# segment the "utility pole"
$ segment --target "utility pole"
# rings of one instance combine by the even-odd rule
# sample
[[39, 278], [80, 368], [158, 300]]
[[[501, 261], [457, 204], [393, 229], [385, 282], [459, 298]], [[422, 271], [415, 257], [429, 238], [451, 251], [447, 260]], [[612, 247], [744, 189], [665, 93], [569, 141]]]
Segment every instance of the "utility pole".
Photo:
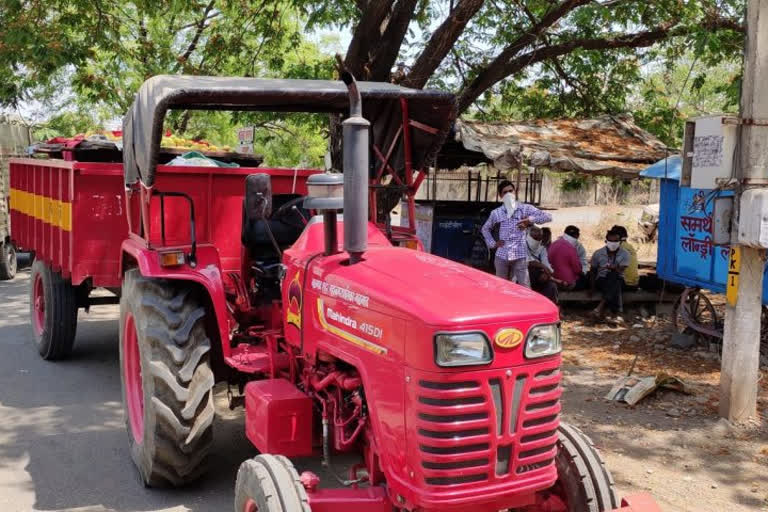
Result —
[[[765, 249], [742, 246], [736, 248], [736, 260], [741, 262], [735, 270], [739, 275], [735, 305], [730, 301], [726, 308], [721, 374], [720, 416], [732, 421], [742, 421], [756, 415], [758, 382], [763, 275], [765, 263]], [[746, 39], [738, 140], [735, 151], [737, 175], [739, 179], [738, 196], [740, 207], [734, 207], [732, 246], [744, 238], [744, 230], [739, 225], [739, 218], [745, 223], [747, 218], [759, 215], [768, 220], [768, 211], [749, 211], [744, 200], [745, 188], [768, 188], [768, 78], [768, 0], [749, 0], [746, 17]]]

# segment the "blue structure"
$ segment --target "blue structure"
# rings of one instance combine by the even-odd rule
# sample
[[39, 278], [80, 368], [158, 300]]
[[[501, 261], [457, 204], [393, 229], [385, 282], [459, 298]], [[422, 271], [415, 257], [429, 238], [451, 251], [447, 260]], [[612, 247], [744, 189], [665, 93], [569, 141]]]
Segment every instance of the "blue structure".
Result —
[[[657, 275], [665, 280], [691, 287], [698, 287], [720, 293], [725, 293], [730, 250], [730, 246], [715, 246], [712, 242], [713, 212], [714, 198], [732, 196], [733, 192], [681, 187], [679, 183], [681, 167], [681, 160], [679, 156], [673, 156], [655, 163], [639, 174], [643, 177], [661, 179], [658, 236]], [[763, 292], [763, 304], [768, 303], [768, 279], [764, 279]]]

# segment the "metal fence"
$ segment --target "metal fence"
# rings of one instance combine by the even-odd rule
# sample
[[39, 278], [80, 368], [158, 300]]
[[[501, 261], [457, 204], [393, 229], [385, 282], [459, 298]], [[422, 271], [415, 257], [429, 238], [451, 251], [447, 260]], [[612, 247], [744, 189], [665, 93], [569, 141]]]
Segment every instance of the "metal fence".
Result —
[[510, 176], [499, 171], [494, 175], [488, 172], [484, 175], [480, 172], [469, 170], [465, 172], [459, 171], [436, 173], [432, 173], [427, 176], [426, 182], [417, 198], [431, 200], [446, 200], [478, 202], [496, 201], [498, 184], [504, 180], [508, 180], [516, 185], [517, 199], [526, 203], [537, 205], [541, 204], [542, 194], [543, 171], [536, 171], [516, 172]]

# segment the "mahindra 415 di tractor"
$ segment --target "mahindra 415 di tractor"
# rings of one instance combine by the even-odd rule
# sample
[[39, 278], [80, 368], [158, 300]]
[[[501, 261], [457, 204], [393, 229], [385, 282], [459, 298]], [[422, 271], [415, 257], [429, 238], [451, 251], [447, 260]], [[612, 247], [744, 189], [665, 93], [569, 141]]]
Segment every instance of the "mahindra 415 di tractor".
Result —
[[[33, 332], [43, 358], [66, 357], [73, 344], [77, 308], [97, 303], [88, 297], [92, 286], [120, 290], [120, 360], [124, 404], [131, 456], [148, 486], [184, 485], [201, 476], [214, 434], [214, 383], [228, 382], [231, 406], [244, 405], [247, 437], [261, 454], [241, 464], [236, 483], [236, 512], [494, 511], [498, 510], [578, 512], [659, 510], [646, 495], [618, 501], [610, 474], [588, 437], [560, 421], [562, 339], [557, 308], [542, 296], [498, 278], [424, 252], [415, 234], [414, 196], [456, 117], [454, 97], [447, 93], [406, 89], [392, 84], [359, 82], [343, 71], [341, 81], [278, 80], [176, 76], [157, 76], [144, 83], [124, 121], [122, 173], [117, 164], [18, 160], [12, 163], [13, 212], [30, 246], [39, 241], [31, 295]], [[158, 156], [168, 109], [238, 110], [327, 113], [342, 121], [343, 166], [333, 173], [299, 169], [187, 167], [162, 166]], [[309, 471], [299, 474], [288, 458], [320, 457], [328, 483]], [[407, 227], [393, 226], [388, 215], [396, 205], [410, 222]]]

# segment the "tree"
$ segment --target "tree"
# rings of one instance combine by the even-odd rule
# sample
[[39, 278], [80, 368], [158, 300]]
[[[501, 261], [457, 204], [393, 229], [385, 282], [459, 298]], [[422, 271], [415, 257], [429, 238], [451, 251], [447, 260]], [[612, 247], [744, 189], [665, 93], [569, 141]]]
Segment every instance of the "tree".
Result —
[[[149, 1], [145, 0], [84, 0], [64, 1], [21, 0], [4, 2], [0, 6], [0, 18], [4, 20], [4, 30], [0, 34], [0, 103], [11, 104], [45, 92], [42, 88], [65, 75], [80, 101], [93, 105], [107, 105], [119, 116], [129, 108], [139, 84], [155, 74], [177, 74], [256, 76], [270, 76], [278, 71], [290, 74], [296, 70], [284, 70], [283, 66], [291, 52], [301, 49], [304, 44], [301, 27], [295, 10], [280, 1], [238, 2], [223, 0], [188, 1], [184, 0]], [[323, 67], [294, 62], [303, 76], [323, 71]]]
[[[159, 74], [177, 74], [309, 78], [332, 78], [332, 56], [321, 53], [315, 45], [305, 39], [299, 13], [285, 1], [173, 0], [156, 1], [138, 0], [55, 1], [27, 0], [2, 2], [0, 8], [5, 30], [0, 31], [0, 105], [12, 105], [31, 100], [42, 102], [47, 110], [54, 113], [40, 134], [70, 135], [103, 125], [105, 121], [121, 118], [131, 105], [136, 91], [147, 78]], [[175, 133], [196, 139], [205, 138], [218, 145], [235, 145], [235, 125], [254, 124], [261, 127], [258, 149], [269, 165], [287, 164], [294, 155], [297, 163], [321, 165], [325, 142], [315, 120], [269, 115], [174, 111], [168, 115], [167, 127]]]
[[[0, 103], [15, 103], [66, 75], [81, 103], [111, 108], [114, 115], [123, 115], [141, 81], [157, 73], [170, 73], [327, 78], [332, 75], [329, 56], [310, 50], [302, 34], [322, 28], [349, 29], [352, 36], [343, 61], [358, 79], [395, 82], [412, 88], [435, 87], [456, 92], [460, 114], [495, 119], [507, 115], [546, 116], [575, 116], [621, 112], [634, 100], [633, 88], [647, 76], [648, 63], [663, 62], [669, 67], [685, 55], [694, 55], [703, 67], [734, 58], [742, 52], [744, 0], [411, 0], [164, 0], [160, 1], [138, 0], [9, 0], [0, 6], [4, 29], [0, 34]], [[185, 132], [195, 115], [177, 112], [171, 120], [175, 129]], [[661, 102], [659, 106], [669, 117], [671, 110]], [[339, 137], [332, 122], [332, 138]], [[289, 59], [300, 53], [311, 57]]]
[[345, 59], [346, 66], [360, 79], [395, 82], [411, 87], [438, 86], [456, 91], [460, 113], [468, 112], [474, 105], [480, 112], [498, 94], [503, 101], [512, 102], [533, 83], [541, 92], [582, 112], [609, 111], [625, 104], [629, 84], [640, 80], [642, 65], [662, 53], [671, 60], [688, 51], [704, 55], [710, 63], [742, 52], [744, 0], [655, 0], [451, 0], [447, 2], [420, 0], [356, 0], [353, 4], [345, 0], [328, 1], [294, 0], [307, 14], [311, 26], [341, 24], [352, 28], [352, 37]]
[[689, 54], [670, 65], [662, 65], [651, 67], [643, 76], [643, 80], [629, 98], [627, 108], [632, 112], [638, 124], [658, 137], [671, 148], [682, 147], [683, 123], [687, 118], [718, 112], [738, 113], [741, 76], [741, 59], [725, 60], [714, 65], [702, 63], [697, 56]]

